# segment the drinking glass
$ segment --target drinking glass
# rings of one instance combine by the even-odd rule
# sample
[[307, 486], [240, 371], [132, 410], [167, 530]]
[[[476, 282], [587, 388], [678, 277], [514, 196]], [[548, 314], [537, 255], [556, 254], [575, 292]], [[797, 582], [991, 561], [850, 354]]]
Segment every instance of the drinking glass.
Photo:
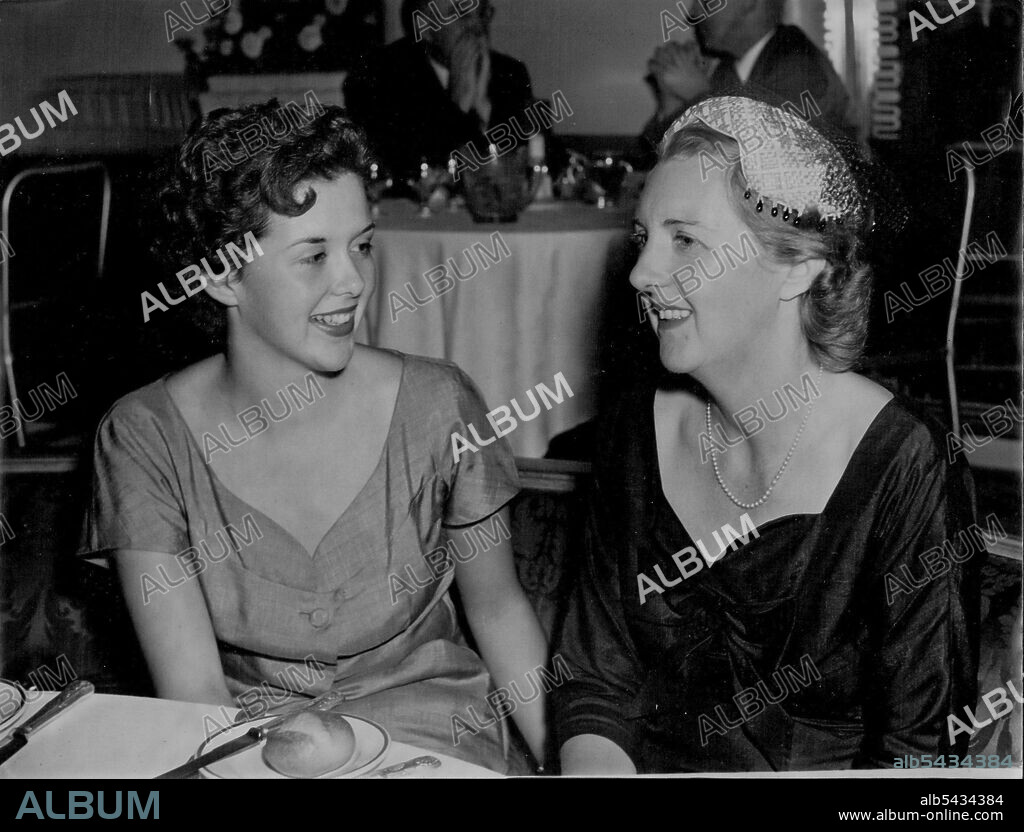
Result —
[[600, 151], [590, 167], [590, 174], [592, 179], [599, 187], [601, 192], [598, 196], [598, 208], [612, 208], [616, 206], [621, 196], [622, 186], [626, 176], [634, 171], [632, 166], [622, 158], [622, 154], [612, 151]]

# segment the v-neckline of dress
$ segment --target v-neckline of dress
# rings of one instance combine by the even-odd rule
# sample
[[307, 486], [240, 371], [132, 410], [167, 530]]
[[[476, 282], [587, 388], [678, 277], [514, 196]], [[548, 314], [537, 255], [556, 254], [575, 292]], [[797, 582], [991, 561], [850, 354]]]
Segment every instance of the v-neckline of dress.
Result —
[[[810, 521], [817, 522], [827, 515], [838, 495], [843, 492], [857, 467], [861, 462], [862, 457], [870, 452], [869, 437], [880, 428], [882, 417], [897, 401], [897, 396], [892, 396], [876, 413], [861, 436], [851, 455], [843, 472], [821, 511], [817, 513], [807, 512], [790, 513], [773, 518], [757, 526], [759, 533], [768, 528], [798, 521]], [[658, 455], [656, 423], [653, 406], [658, 387], [654, 387], [650, 395], [649, 407], [645, 408], [650, 424], [649, 437], [652, 481], [656, 486], [656, 495], [663, 509], [667, 510], [686, 539], [692, 542], [696, 542], [668, 498], [663, 485], [661, 462]], [[752, 541], [747, 541], [732, 551], [736, 552], [746, 547]]]
[[191, 428], [167, 387], [169, 373], [161, 378], [160, 388], [170, 404], [174, 416], [179, 420], [186, 435], [188, 446], [195, 455], [200, 458], [214, 485], [233, 499], [257, 513], [290, 539], [311, 561], [316, 560], [317, 554], [341, 522], [366, 493], [381, 469], [390, 446], [405, 385], [406, 359], [403, 354], [399, 382], [388, 428], [376, 465], [359, 490], [345, 508], [329, 526], [312, 551], [308, 550], [304, 544], [288, 529], [264, 511], [243, 498], [223, 483], [217, 473], [203, 455]]

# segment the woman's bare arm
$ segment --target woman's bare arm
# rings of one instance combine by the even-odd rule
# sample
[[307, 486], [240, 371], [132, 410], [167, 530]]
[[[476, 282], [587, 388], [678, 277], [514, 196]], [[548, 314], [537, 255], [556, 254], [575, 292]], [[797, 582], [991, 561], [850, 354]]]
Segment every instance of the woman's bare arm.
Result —
[[[533, 609], [520, 584], [515, 570], [511, 540], [503, 540], [488, 550], [479, 553], [469, 561], [456, 564], [456, 579], [469, 624], [482, 656], [496, 686], [508, 690], [510, 681], [516, 682], [516, 688], [521, 691], [530, 690], [528, 671], [537, 677], [537, 668], [546, 666], [548, 658], [547, 640]], [[511, 699], [516, 708], [512, 716], [536, 759], [543, 763], [546, 736], [545, 721], [545, 697], [543, 693], [531, 702], [523, 704]], [[493, 516], [507, 528], [508, 508]], [[467, 532], [476, 527], [466, 527]]]
[[235, 707], [236, 703], [228, 691], [207, 606], [198, 581], [190, 579], [163, 592], [157, 591], [144, 592], [143, 575], [149, 575], [148, 588], [155, 580], [162, 588], [166, 585], [156, 568], [160, 566], [164, 574], [176, 581], [185, 574], [173, 555], [133, 550], [117, 550], [113, 557], [120, 579], [124, 597], [158, 696], [162, 698]]

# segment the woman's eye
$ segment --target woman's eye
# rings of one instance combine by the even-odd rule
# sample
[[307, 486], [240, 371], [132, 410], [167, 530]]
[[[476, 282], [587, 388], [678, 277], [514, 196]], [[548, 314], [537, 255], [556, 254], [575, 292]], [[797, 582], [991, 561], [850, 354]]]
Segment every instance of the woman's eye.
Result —
[[358, 245], [358, 251], [362, 256], [368, 257], [371, 255], [374, 248], [373, 244], [370, 242], [364, 242]]
[[647, 239], [646, 233], [639, 231], [635, 231], [631, 233], [629, 238], [631, 243], [638, 248], [643, 248], [646, 243]]
[[675, 241], [677, 245], [685, 249], [687, 249], [695, 245], [697, 241], [688, 235], [680, 234], [675, 236]]
[[305, 265], [314, 265], [319, 263], [326, 259], [326, 252], [321, 252], [302, 259], [298, 262]]

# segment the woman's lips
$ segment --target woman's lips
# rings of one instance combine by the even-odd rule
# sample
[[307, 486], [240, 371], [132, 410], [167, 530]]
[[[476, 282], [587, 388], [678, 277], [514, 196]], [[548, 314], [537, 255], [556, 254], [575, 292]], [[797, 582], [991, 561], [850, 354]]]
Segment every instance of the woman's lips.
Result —
[[650, 300], [647, 300], [647, 312], [655, 318], [657, 331], [663, 328], [670, 329], [677, 328], [683, 325], [688, 320], [693, 317], [693, 310], [671, 307], [662, 307]]
[[356, 312], [357, 307], [353, 306], [344, 309], [336, 310], [327, 313], [311, 316], [309, 320], [315, 326], [332, 337], [339, 338], [348, 336], [354, 331]]
[[692, 316], [691, 314], [681, 318], [677, 317], [664, 317], [658, 316], [656, 325], [656, 329], [659, 333], [664, 330], [673, 330], [683, 327]]

